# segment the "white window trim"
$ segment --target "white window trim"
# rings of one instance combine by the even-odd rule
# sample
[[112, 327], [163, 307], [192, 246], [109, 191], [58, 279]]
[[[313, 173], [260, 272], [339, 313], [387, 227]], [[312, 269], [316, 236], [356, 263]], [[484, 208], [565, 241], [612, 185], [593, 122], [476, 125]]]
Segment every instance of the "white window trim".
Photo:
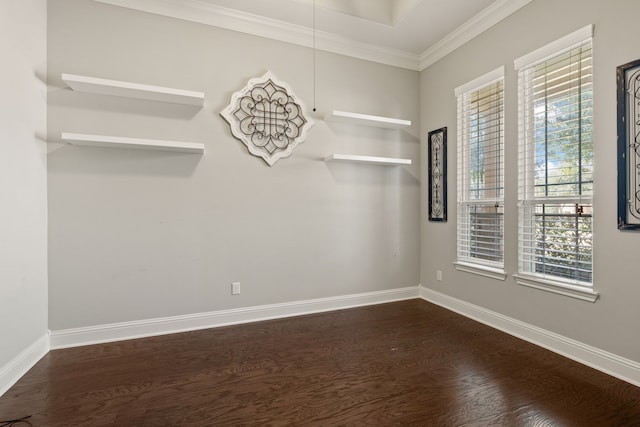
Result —
[[[469, 273], [504, 281], [507, 276], [503, 266], [493, 267], [489, 265], [472, 259], [458, 259], [453, 264], [457, 270]], [[505, 76], [505, 67], [501, 66], [483, 75], [455, 88], [454, 92], [456, 99], [468, 92], [472, 91], [500, 80], [504, 80]], [[458, 123], [458, 131], [460, 136], [461, 132], [460, 123]], [[504, 196], [501, 203], [504, 207]], [[504, 240], [503, 242], [503, 251], [504, 249]], [[506, 117], [506, 111], [504, 113]], [[504, 85], [503, 90], [504, 93]]]
[[533, 51], [514, 60], [514, 68], [517, 71], [524, 67], [537, 62], [541, 62], [549, 58], [557, 55], [563, 51], [569, 50], [575, 46], [581, 43], [585, 40], [593, 37], [594, 28], [593, 24], [590, 24], [574, 32], [552, 42], [540, 48]]
[[516, 282], [519, 285], [537, 289], [577, 299], [594, 303], [599, 297], [599, 293], [591, 288], [579, 285], [569, 284], [569, 283], [545, 279], [531, 275], [519, 273], [513, 275]]
[[[529, 287], [577, 299], [594, 303], [599, 297], [599, 292], [595, 291], [595, 281], [592, 281], [591, 286], [585, 286], [581, 285], [577, 282], [558, 281], [540, 277], [529, 273], [519, 273], [512, 275], [518, 285]], [[594, 28], [592, 23], [578, 30], [514, 60], [514, 70], [519, 71], [523, 68], [535, 63], [544, 61], [551, 57], [555, 56], [571, 49], [577, 45], [583, 43], [585, 39], [593, 38]], [[589, 203], [593, 203], [593, 196], [586, 197], [582, 196], [582, 202]], [[522, 126], [521, 122], [518, 127]]]
[[463, 262], [464, 261], [457, 261], [453, 263], [456, 270], [464, 272], [478, 275], [498, 280], [505, 281], [507, 276], [507, 274], [504, 269], [492, 267], [480, 264]]
[[473, 80], [455, 88], [455, 94], [456, 98], [461, 95], [465, 93], [478, 88], [494, 82], [500, 79], [504, 78], [505, 72], [505, 68], [506, 67], [502, 66], [481, 76]]

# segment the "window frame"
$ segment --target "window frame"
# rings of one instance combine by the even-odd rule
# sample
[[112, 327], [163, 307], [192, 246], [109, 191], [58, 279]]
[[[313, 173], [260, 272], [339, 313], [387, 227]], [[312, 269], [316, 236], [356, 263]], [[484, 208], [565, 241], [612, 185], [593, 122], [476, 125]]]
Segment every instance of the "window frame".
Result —
[[[589, 25], [515, 60], [514, 67], [518, 74], [518, 148], [519, 168], [518, 177], [519, 181], [518, 198], [518, 273], [514, 275], [517, 284], [576, 298], [594, 303], [600, 294], [594, 290], [593, 277], [593, 244], [591, 244], [590, 265], [590, 282], [574, 279], [563, 278], [559, 275], [536, 272], [537, 257], [536, 252], [536, 239], [530, 238], [535, 228], [535, 222], [539, 220], [536, 207], [576, 204], [576, 211], [572, 216], [576, 216], [576, 242], [581, 239], [578, 205], [590, 206], [590, 236], [593, 236], [593, 189], [590, 195], [576, 194], [551, 197], [547, 190], [543, 197], [536, 194], [535, 170], [535, 142], [532, 129], [527, 128], [527, 123], [534, 123], [535, 100], [523, 88], [530, 82], [525, 79], [531, 79], [534, 67], [551, 59], [559, 57], [584, 43], [591, 43], [591, 61], [593, 61], [593, 25]], [[578, 272], [579, 257], [576, 257], [574, 271]], [[543, 222], [554, 214], [542, 214]], [[591, 83], [591, 106], [593, 106], [593, 83]], [[582, 136], [583, 128], [581, 123], [577, 130]], [[582, 114], [582, 100], [580, 100], [580, 114]], [[594, 132], [590, 131], [589, 137], [591, 138]], [[545, 165], [549, 164], [545, 156]], [[544, 186], [548, 191], [548, 183]], [[546, 257], [547, 249], [543, 249]], [[559, 213], [554, 216], [564, 216]], [[546, 178], [549, 172], [545, 171]]]
[[[457, 163], [458, 167], [457, 176], [457, 210], [456, 243], [457, 256], [454, 265], [457, 270], [475, 274], [499, 280], [505, 280], [507, 276], [504, 269], [504, 193], [505, 189], [504, 178], [505, 110], [505, 67], [500, 67], [454, 89], [457, 102]], [[465, 114], [470, 104], [468, 101], [470, 96], [500, 81], [502, 82], [500, 105], [501, 117], [498, 121], [499, 127], [499, 137], [498, 148], [501, 154], [498, 166], [498, 172], [500, 177], [499, 184], [495, 189], [500, 192], [500, 197], [494, 197], [490, 200], [479, 198], [474, 199], [469, 195], [472, 191], [468, 181], [470, 181], [469, 168], [463, 165], [463, 159], [469, 159], [469, 147], [470, 139], [465, 129], [468, 124], [469, 117]], [[461, 250], [461, 233], [464, 232], [462, 222], [463, 214], [467, 224], [470, 223], [466, 216], [468, 210], [474, 207], [484, 207], [493, 205], [502, 210], [500, 226], [501, 231], [499, 241], [499, 261], [484, 260], [480, 258], [460, 255], [466, 250]], [[469, 240], [465, 240], [469, 248]]]

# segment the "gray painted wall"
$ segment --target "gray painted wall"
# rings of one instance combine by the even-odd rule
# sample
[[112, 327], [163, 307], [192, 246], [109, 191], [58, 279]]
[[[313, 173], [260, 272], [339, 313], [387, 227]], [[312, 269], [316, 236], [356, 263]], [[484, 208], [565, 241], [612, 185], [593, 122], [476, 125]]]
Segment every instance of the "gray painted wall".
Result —
[[[640, 288], [637, 269], [640, 233], [621, 232], [617, 230], [616, 213], [617, 193], [616, 134], [616, 67], [640, 57], [637, 36], [637, 17], [640, 12], [640, 3], [635, 0], [602, 1], [598, 0], [536, 0], [421, 73], [421, 134], [444, 126], [448, 127], [449, 142], [448, 146], [449, 220], [446, 224], [422, 222], [421, 237], [421, 283], [429, 288], [633, 360], [640, 361], [640, 343], [638, 339]], [[510, 275], [517, 272], [517, 77], [512, 64], [514, 59], [589, 24], [595, 24], [594, 49], [594, 150], [596, 173], [594, 204], [594, 284], [602, 298], [593, 304], [546, 292], [518, 286], [511, 276], [504, 282], [456, 271], [451, 264], [456, 258], [456, 106], [454, 88], [502, 65], [506, 66], [505, 88], [506, 118], [505, 182], [507, 186], [505, 216], [506, 251], [505, 268]], [[427, 196], [425, 185], [421, 193], [422, 218], [426, 218]], [[427, 151], [421, 152], [423, 173], [427, 164]], [[436, 282], [436, 270], [443, 270], [444, 281]]]
[[[48, 73], [45, 53], [46, 3], [42, 0], [0, 2], [0, 44], [10, 67], [3, 67], [0, 130], [0, 194], [2, 198], [0, 241], [0, 338], [0, 366], [5, 366], [46, 332], [48, 307], [51, 330], [412, 286], [418, 284], [640, 362], [637, 328], [640, 322], [640, 290], [634, 268], [640, 233], [620, 233], [616, 227], [615, 66], [639, 58], [633, 17], [640, 11], [637, 1], [538, 0], [420, 73], [318, 52], [318, 124], [292, 156], [269, 168], [234, 139], [218, 113], [247, 80], [271, 70], [311, 106], [312, 100], [310, 49], [82, 0], [50, 0], [48, 20]], [[517, 286], [510, 276], [505, 283], [455, 271], [455, 147], [456, 133], [454, 88], [499, 66], [506, 65], [507, 151], [506, 270], [516, 272], [517, 84], [512, 60], [589, 23], [595, 24], [594, 53], [596, 190], [595, 201], [595, 286], [602, 298], [594, 304]], [[449, 223], [426, 222], [426, 186], [421, 192], [418, 165], [402, 168], [326, 164], [319, 159], [333, 152], [419, 158], [426, 173], [426, 150], [419, 151], [419, 136], [442, 126], [449, 126]], [[205, 142], [205, 156], [84, 148], [49, 142], [49, 305], [47, 301], [47, 159], [42, 138], [47, 113], [44, 75], [49, 79], [48, 139], [55, 142], [63, 131]], [[208, 104], [201, 110], [172, 105], [76, 93], [62, 85], [60, 73], [75, 73], [204, 91]], [[414, 125], [408, 133], [323, 123], [320, 117], [332, 108], [413, 119]], [[231, 297], [229, 283], [242, 281], [243, 295]], [[444, 282], [436, 282], [436, 270], [444, 271]]]
[[[50, 141], [59, 141], [61, 131], [199, 142], [206, 143], [205, 156], [126, 150], [87, 148], [51, 143], [49, 158], [49, 236], [50, 330], [54, 330], [415, 286], [419, 283], [419, 73], [321, 52], [317, 56], [317, 122], [306, 140], [292, 155], [270, 168], [235, 139], [219, 113], [228, 103], [233, 92], [242, 89], [248, 80], [270, 70], [311, 108], [313, 102], [311, 49], [84, 0], [53, 0], [49, 2], [48, 56], [50, 85], [48, 133]], [[60, 73], [78, 74], [206, 92], [204, 109], [72, 92], [62, 83]], [[408, 132], [324, 123], [321, 116], [334, 109], [410, 119], [415, 123]], [[334, 153], [412, 158], [415, 165], [400, 168], [324, 163], [323, 157]], [[242, 282], [242, 295], [232, 297], [229, 286], [234, 281]]]
[[44, 140], [46, 131], [46, 0], [5, 0], [0, 3], [0, 50], [3, 64], [0, 70], [0, 168], [0, 390], [4, 385], [2, 379], [3, 369], [29, 347], [47, 334], [47, 228], [46, 149]]

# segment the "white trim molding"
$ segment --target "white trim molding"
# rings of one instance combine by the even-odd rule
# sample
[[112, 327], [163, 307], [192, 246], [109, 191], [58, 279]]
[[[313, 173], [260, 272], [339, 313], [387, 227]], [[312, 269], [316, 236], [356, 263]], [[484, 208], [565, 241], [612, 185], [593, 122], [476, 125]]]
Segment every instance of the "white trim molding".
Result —
[[490, 6], [429, 48], [420, 55], [419, 65], [419, 69], [423, 70], [443, 58], [493, 26], [528, 4], [533, 0], [496, 0]]
[[0, 397], [6, 392], [42, 358], [49, 352], [50, 346], [49, 335], [47, 334], [42, 336], [34, 342], [4, 366], [0, 367]]
[[599, 293], [588, 287], [559, 282], [550, 280], [547, 280], [533, 276], [513, 274], [513, 277], [518, 285], [524, 286], [541, 290], [566, 296], [594, 303], [599, 297]]
[[499, 330], [554, 352], [634, 385], [640, 386], [640, 363], [631, 360], [546, 330], [467, 302], [447, 295], [422, 286], [419, 287], [420, 298]]
[[51, 331], [51, 349], [58, 349], [147, 337], [261, 321], [330, 311], [372, 305], [418, 298], [418, 286], [403, 288], [324, 298], [217, 311], [110, 324], [54, 331]]
[[420, 298], [511, 335], [522, 339], [640, 387], [640, 363], [625, 358], [495, 312], [422, 286], [415, 286], [388, 290], [251, 307], [111, 324], [55, 331], [40, 338], [6, 365], [0, 368], [0, 397], [44, 356], [51, 350], [132, 339], [275, 319]]
[[458, 261], [453, 263], [456, 270], [464, 272], [478, 275], [502, 281], [506, 280], [507, 274], [503, 269], [498, 268], [494, 268], [487, 266], [476, 264], [467, 263]]
[[560, 51], [568, 50], [593, 37], [594, 29], [593, 24], [589, 24], [567, 35], [518, 58], [514, 60], [514, 69], [517, 71], [526, 66], [546, 60], [551, 56], [558, 55]]
[[468, 92], [473, 91], [504, 78], [505, 74], [505, 68], [506, 67], [502, 66], [497, 68], [458, 87], [454, 89], [454, 93], [456, 97], [460, 96]]
[[[526, 5], [533, 0], [496, 0], [490, 6], [426, 50], [421, 54], [383, 47], [361, 42], [326, 32], [316, 31], [316, 49], [329, 52], [416, 71], [421, 71], [455, 50]], [[307, 47], [313, 47], [313, 30], [310, 28], [214, 5], [201, 0], [93, 0], [98, 2], [208, 25]]]
[[[201, 0], [93, 0], [98, 2], [184, 20], [203, 24], [297, 45], [308, 47], [314, 47], [313, 29], [307, 27], [214, 5]], [[356, 41], [340, 36], [326, 32], [316, 31], [316, 49], [329, 52], [412, 70], [418, 71], [419, 61], [419, 55], [399, 50], [386, 48]]]

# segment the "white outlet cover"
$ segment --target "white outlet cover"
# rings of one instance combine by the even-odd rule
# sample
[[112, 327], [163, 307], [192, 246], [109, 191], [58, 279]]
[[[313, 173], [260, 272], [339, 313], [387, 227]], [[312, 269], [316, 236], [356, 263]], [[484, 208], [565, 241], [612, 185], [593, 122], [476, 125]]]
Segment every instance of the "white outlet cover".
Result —
[[240, 284], [241, 286], [240, 282], [233, 282], [231, 287], [231, 291], [232, 295], [236, 295], [240, 294], [240, 289], [241, 291]]

